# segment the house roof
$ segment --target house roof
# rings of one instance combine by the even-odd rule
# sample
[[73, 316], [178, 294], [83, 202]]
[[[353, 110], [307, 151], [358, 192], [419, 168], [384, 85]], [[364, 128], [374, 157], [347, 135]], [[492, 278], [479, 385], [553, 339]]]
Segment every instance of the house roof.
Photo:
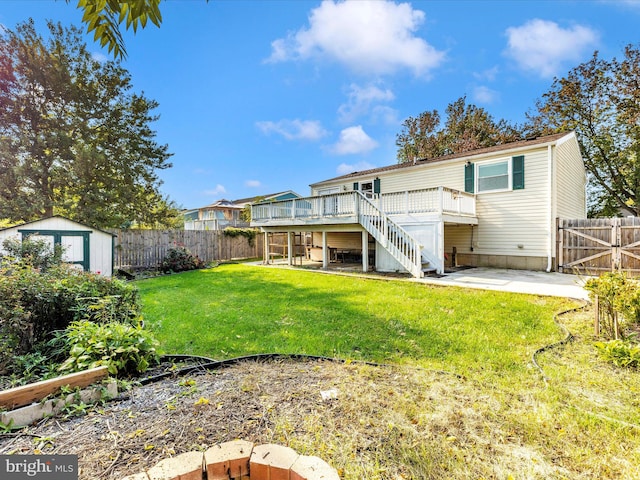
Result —
[[264, 200], [269, 200], [279, 196], [291, 193], [299, 197], [301, 196], [295, 192], [291, 190], [284, 191], [270, 194], [268, 194], [251, 197], [236, 200], [232, 203], [243, 205], [253, 203], [257, 201]]
[[35, 223], [43, 221], [54, 218], [60, 218], [65, 220], [87, 228], [93, 230], [104, 233], [113, 237], [116, 237], [117, 235], [107, 231], [84, 224], [68, 218], [61, 215], [51, 215], [53, 216], [46, 217], [36, 220], [31, 221], [16, 225], [10, 226], [11, 227], [0, 228], [0, 232], [3, 231], [16, 228], [20, 228], [31, 225]]
[[311, 187], [322, 184], [346, 179], [377, 174], [379, 173], [425, 165], [434, 164], [447, 161], [469, 159], [473, 157], [506, 151], [522, 149], [538, 145], [551, 144], [556, 142], [560, 139], [569, 135], [574, 135], [573, 131], [527, 139], [475, 150], [442, 156], [434, 158], [417, 160], [416, 162], [406, 162], [362, 171], [358, 171], [347, 174], [311, 184]]

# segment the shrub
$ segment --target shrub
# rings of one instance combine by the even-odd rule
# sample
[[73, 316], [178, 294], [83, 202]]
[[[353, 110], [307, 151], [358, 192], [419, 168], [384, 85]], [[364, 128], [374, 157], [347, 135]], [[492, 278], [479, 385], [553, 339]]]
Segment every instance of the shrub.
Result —
[[33, 239], [28, 237], [23, 240], [16, 238], [6, 238], [2, 244], [5, 253], [0, 254], [0, 265], [6, 268], [15, 267], [21, 268], [26, 267], [32, 267], [44, 271], [56, 265], [60, 265], [62, 261], [63, 248], [59, 245], [55, 245], [53, 249], [47, 241], [39, 239]]
[[140, 326], [134, 326], [117, 322], [97, 324], [85, 320], [72, 322], [65, 333], [70, 347], [69, 357], [60, 367], [60, 371], [79, 371], [100, 366], [106, 366], [111, 374], [115, 375], [142, 372], [152, 364], [158, 363], [159, 357], [157, 350], [158, 343], [151, 333]]
[[[624, 334], [622, 327], [629, 324], [636, 324], [640, 322], [640, 283], [636, 280], [627, 276], [624, 272], [607, 272], [597, 278], [589, 279], [584, 286], [593, 302], [597, 296], [601, 312], [605, 316], [603, 326], [611, 336], [616, 337], [620, 334]], [[617, 325], [617, 320], [621, 320], [621, 324]]]
[[595, 345], [602, 357], [618, 366], [623, 367], [638, 368], [640, 365], [640, 345], [639, 343], [627, 340], [614, 340], [607, 342], [596, 342]]
[[161, 270], [166, 273], [169, 272], [178, 272], [192, 270], [202, 268], [204, 267], [204, 262], [196, 256], [193, 255], [188, 249], [183, 246], [178, 246], [169, 249], [161, 265]]
[[31, 353], [37, 344], [42, 344], [50, 338], [53, 332], [66, 329], [72, 320], [89, 320], [100, 323], [108, 323], [116, 320], [134, 325], [138, 323], [139, 315], [139, 304], [137, 288], [120, 280], [107, 278], [87, 272], [83, 272], [63, 264], [50, 267], [44, 272], [29, 266], [18, 268], [0, 269], [0, 374], [9, 372], [18, 373], [18, 365], [11, 361], [13, 357]]
[[223, 230], [223, 234], [230, 237], [235, 238], [239, 236], [242, 236], [246, 238], [249, 245], [252, 246], [254, 245], [255, 239], [258, 233], [258, 230], [251, 228], [242, 228], [228, 227]]

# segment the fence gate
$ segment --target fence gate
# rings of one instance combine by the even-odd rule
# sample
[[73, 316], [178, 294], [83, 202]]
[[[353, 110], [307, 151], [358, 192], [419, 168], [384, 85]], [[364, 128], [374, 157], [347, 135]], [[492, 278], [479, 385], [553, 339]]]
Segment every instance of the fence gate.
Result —
[[557, 251], [558, 267], [559, 272], [597, 275], [606, 271], [622, 270], [632, 275], [640, 275], [640, 217], [628, 217], [626, 218], [603, 218], [568, 220], [564, 219], [558, 219]]

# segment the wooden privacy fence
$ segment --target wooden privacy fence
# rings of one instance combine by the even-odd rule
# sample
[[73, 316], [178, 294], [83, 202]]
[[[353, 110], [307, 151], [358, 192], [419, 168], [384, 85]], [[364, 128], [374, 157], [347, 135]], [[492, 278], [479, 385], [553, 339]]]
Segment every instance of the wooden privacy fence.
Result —
[[635, 276], [640, 275], [640, 217], [627, 217], [625, 218], [601, 218], [569, 220], [571, 219], [558, 219], [557, 251], [558, 267], [559, 272], [595, 275], [608, 271], [620, 270]]
[[183, 246], [206, 262], [251, 258], [262, 258], [263, 246], [263, 235], [259, 233], [251, 243], [243, 236], [230, 237], [221, 231], [171, 230], [114, 230], [110, 231], [117, 236], [114, 242], [114, 268], [130, 268], [136, 270], [158, 268], [165, 257], [169, 249], [178, 246]]

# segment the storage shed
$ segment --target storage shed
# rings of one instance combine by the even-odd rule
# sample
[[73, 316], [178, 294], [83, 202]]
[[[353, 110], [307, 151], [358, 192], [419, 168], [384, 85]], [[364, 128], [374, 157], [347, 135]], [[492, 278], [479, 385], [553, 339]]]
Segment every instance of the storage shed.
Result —
[[60, 245], [64, 248], [63, 258], [66, 262], [71, 263], [86, 271], [90, 271], [110, 278], [113, 271], [114, 235], [65, 218], [61, 216], [54, 216], [0, 230], [0, 252], [5, 239], [12, 237], [23, 239], [30, 236], [35, 239], [42, 239], [50, 242], [51, 246]]

